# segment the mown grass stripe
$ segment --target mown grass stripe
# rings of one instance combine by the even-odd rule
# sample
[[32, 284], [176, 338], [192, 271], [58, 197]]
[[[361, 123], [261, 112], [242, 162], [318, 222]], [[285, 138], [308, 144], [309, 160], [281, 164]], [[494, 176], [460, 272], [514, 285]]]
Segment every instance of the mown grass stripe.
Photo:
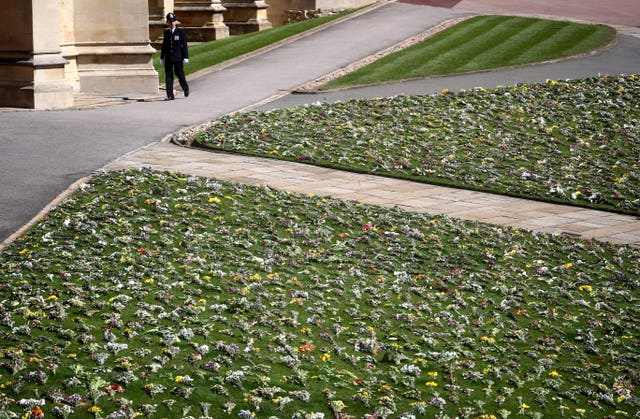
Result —
[[[360, 83], [382, 79], [382, 81], [393, 79], [395, 74], [410, 73], [404, 77], [412, 77], [411, 73], [429, 68], [437, 67], [443, 63], [460, 54], [459, 46], [466, 44], [482, 33], [491, 30], [493, 25], [490, 21], [477, 18], [473, 18], [456, 26], [456, 30], [451, 32], [438, 34], [429, 40], [428, 45], [418, 44], [383, 58], [368, 66], [366, 71], [357, 71], [344, 77], [345, 82], [351, 78], [358, 79]], [[451, 45], [458, 45], [453, 50]]]
[[563, 27], [541, 42], [529, 48], [528, 55], [536, 59], [547, 59], [545, 51], [551, 48], [556, 50], [556, 57], [576, 54], [584, 50], [583, 45], [587, 45], [592, 44], [595, 28], [585, 27], [571, 30], [569, 27]]
[[515, 57], [521, 57], [523, 53], [544, 40], [550, 28], [550, 22], [533, 19], [514, 19], [509, 27], [510, 34], [504, 30], [502, 39], [494, 38], [487, 40], [487, 44], [494, 46], [489, 48], [478, 46], [478, 52], [474, 55], [473, 60], [470, 60], [464, 65], [459, 66], [455, 71], [470, 71], [490, 68], [498, 66], [511, 65], [516, 62]]
[[501, 20], [495, 23], [490, 31], [487, 31], [483, 36], [479, 36], [470, 41], [467, 45], [461, 46], [456, 57], [452, 57], [449, 63], [444, 66], [441, 71], [445, 72], [454, 71], [466, 71], [481, 68], [487, 68], [491, 65], [502, 62], [503, 58], [496, 54], [496, 49], [499, 49], [502, 45], [507, 44], [513, 38], [521, 38], [520, 33], [530, 25], [534, 24], [533, 20], [523, 22], [518, 18], [510, 18], [506, 20]]

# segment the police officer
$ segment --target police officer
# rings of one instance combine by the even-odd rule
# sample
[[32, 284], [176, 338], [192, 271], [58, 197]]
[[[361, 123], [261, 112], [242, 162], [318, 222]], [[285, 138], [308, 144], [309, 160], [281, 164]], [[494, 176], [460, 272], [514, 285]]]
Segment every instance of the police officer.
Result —
[[164, 32], [160, 61], [165, 66], [167, 98], [164, 100], [174, 100], [174, 93], [173, 89], [174, 73], [178, 79], [184, 93], [185, 97], [189, 96], [189, 88], [184, 73], [183, 64], [188, 63], [188, 49], [186, 36], [183, 30], [176, 25], [179, 23], [174, 13], [167, 13], [166, 18], [168, 27]]

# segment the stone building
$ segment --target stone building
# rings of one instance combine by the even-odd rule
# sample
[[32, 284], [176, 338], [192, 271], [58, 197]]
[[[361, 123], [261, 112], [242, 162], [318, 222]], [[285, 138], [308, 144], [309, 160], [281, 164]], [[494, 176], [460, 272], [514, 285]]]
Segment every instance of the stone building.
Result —
[[42, 110], [67, 108], [74, 106], [74, 94], [81, 92], [100, 95], [153, 94], [158, 92], [158, 76], [153, 67], [154, 46], [160, 40], [166, 24], [164, 17], [170, 11], [175, 12], [187, 33], [190, 42], [214, 40], [269, 28], [287, 22], [287, 16], [292, 10], [303, 11], [328, 7], [345, 9], [365, 4], [373, 0], [82, 0], [3, 0], [3, 23], [0, 27], [0, 107], [18, 107]]

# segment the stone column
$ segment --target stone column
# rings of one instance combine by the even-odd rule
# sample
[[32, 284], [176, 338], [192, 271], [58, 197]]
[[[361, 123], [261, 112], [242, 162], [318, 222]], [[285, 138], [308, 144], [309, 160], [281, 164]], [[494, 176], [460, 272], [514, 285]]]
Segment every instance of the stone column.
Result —
[[175, 5], [174, 12], [181, 23], [182, 28], [186, 31], [189, 42], [202, 42], [225, 38], [229, 36], [229, 29], [225, 23], [223, 13], [227, 10], [223, 6], [220, 0], [175, 0]]
[[94, 0], [74, 0], [74, 22], [75, 44], [77, 51], [77, 66], [81, 92], [107, 95], [130, 94], [128, 93], [154, 94], [158, 92], [158, 76], [153, 67], [152, 59], [155, 49], [151, 47], [149, 39], [149, 6], [147, 0], [111, 0], [98, 2]]
[[80, 88], [79, 78], [77, 68], [77, 60], [78, 52], [75, 46], [74, 23], [74, 0], [59, 0], [60, 4], [60, 27], [59, 31], [61, 38], [61, 49], [63, 57], [68, 61], [65, 67], [65, 78], [73, 87], [74, 92], [78, 92]]
[[224, 20], [228, 27], [231, 35], [238, 35], [262, 30], [271, 28], [272, 26], [267, 17], [267, 12], [268, 4], [263, 0], [250, 0], [240, 1], [233, 2], [223, 2], [222, 4], [227, 10], [224, 14]]
[[60, 23], [59, 0], [3, 0], [3, 21], [0, 31], [0, 106], [22, 107], [36, 109], [59, 109], [73, 106], [73, 92], [71, 84], [65, 80], [65, 65], [67, 61], [62, 57], [59, 30]]
[[149, 14], [149, 34], [152, 45], [157, 49], [161, 47], [164, 29], [167, 27], [165, 18], [167, 13], [174, 11], [174, 0], [148, 0]]

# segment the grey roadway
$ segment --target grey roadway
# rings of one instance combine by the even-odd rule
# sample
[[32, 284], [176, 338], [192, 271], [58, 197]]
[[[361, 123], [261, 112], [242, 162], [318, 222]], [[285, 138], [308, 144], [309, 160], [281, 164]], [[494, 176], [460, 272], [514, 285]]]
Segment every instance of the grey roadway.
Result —
[[[96, 109], [38, 112], [5, 110], [0, 116], [0, 242], [24, 225], [71, 184], [126, 153], [159, 140], [170, 133], [258, 103], [273, 107], [320, 100], [342, 100], [340, 92], [331, 97], [320, 95], [286, 95], [292, 90], [303, 84], [408, 38], [449, 19], [467, 15], [469, 11], [396, 3], [389, 3], [265, 53], [237, 63], [225, 69], [201, 76], [191, 82], [192, 94], [188, 99], [180, 99], [173, 102], [142, 102]], [[571, 78], [599, 74], [640, 73], [640, 38], [620, 34], [617, 46], [594, 57], [532, 67], [449, 78], [433, 79], [412, 87], [402, 86], [401, 92], [413, 94], [412, 88], [427, 93], [447, 88], [453, 90], [478, 86], [490, 87], [521, 81], [534, 81], [547, 78]], [[398, 89], [389, 85], [372, 90], [358, 89], [347, 96], [384, 96], [399, 93]], [[281, 95], [279, 100], [268, 101]]]

